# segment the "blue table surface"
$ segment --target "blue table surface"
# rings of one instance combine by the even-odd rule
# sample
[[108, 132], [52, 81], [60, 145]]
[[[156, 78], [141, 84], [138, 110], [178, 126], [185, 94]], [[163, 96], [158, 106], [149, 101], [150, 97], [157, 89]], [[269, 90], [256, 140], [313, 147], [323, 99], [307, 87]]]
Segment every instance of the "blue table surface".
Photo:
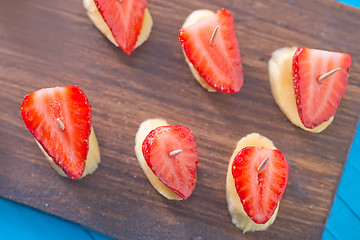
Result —
[[[54, 239], [99, 240], [109, 240], [111, 238], [89, 230], [82, 227], [76, 224], [14, 202], [0, 198], [0, 207], [1, 211], [0, 224], [0, 230], [2, 239], [32, 239], [43, 240]], [[360, 125], [358, 125], [357, 132], [352, 145], [344, 170], [332, 208], [332, 209], [321, 240], [360, 239], [360, 202], [358, 198], [360, 195], [360, 186], [359, 182], [360, 170], [360, 165], [358, 164], [360, 160]], [[360, 0], [341, 0], [341, 2], [360, 8]]]

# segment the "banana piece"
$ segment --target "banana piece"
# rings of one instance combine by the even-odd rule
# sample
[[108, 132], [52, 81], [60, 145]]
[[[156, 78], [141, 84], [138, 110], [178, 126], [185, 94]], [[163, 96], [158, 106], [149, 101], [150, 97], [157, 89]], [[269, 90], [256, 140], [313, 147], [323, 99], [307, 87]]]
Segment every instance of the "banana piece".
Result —
[[[199, 9], [201, 10], [196, 10], [191, 13], [186, 19], [182, 27], [183, 28], [196, 23], [202, 20], [203, 19], [215, 14], [213, 11], [205, 9]], [[210, 92], [216, 92], [216, 90], [211, 86], [200, 76], [198, 72], [192, 64], [188, 59], [184, 51], [183, 51], [185, 58], [185, 60], [189, 67], [192, 73], [195, 78], [203, 88], [204, 88]]]
[[272, 141], [265, 137], [257, 133], [252, 133], [239, 140], [229, 162], [226, 181], [226, 194], [228, 205], [228, 209], [232, 218], [232, 222], [237, 227], [243, 230], [243, 233], [251, 231], [260, 231], [265, 230], [275, 221], [278, 211], [280, 203], [279, 201], [275, 211], [271, 218], [264, 224], [258, 224], [252, 221], [250, 217], [246, 213], [243, 208], [242, 204], [236, 190], [234, 181], [232, 173], [232, 166], [235, 156], [244, 148], [248, 146], [256, 146], [263, 147], [271, 149], [276, 149]]
[[[80, 177], [82, 178], [89, 174], [91, 174], [97, 169], [101, 159], [100, 158], [100, 153], [98, 144], [93, 127], [92, 126], [91, 131], [89, 138], [89, 148], [85, 164], [85, 168], [82, 176]], [[36, 141], [40, 149], [56, 172], [60, 175], [64, 177], [68, 177], [64, 172], [62, 168], [57, 165], [53, 160], [46, 152], [38, 141]]]
[[328, 127], [333, 121], [334, 117], [332, 117], [327, 121], [312, 129], [305, 127], [301, 121], [298, 112], [296, 104], [296, 100], [293, 83], [292, 76], [292, 58], [297, 48], [298, 47], [286, 47], [277, 50], [272, 53], [272, 56], [268, 63], [270, 84], [272, 93], [277, 104], [282, 111], [286, 116], [294, 125], [299, 127], [303, 129], [314, 133], [318, 133], [322, 131]]
[[173, 192], [165, 185], [161, 182], [148, 166], [142, 152], [142, 146], [143, 142], [148, 134], [154, 129], [161, 126], [165, 126], [169, 125], [165, 120], [161, 119], [149, 119], [141, 123], [135, 137], [135, 153], [139, 163], [145, 174], [152, 185], [159, 193], [165, 197], [170, 200], [182, 200], [182, 198], [177, 195]]
[[[83, 4], [88, 16], [92, 22], [104, 36], [108, 38], [108, 40], [118, 47], [118, 45], [115, 40], [108, 26], [105, 22], [98, 10], [98, 9], [94, 1], [95, 0], [83, 0]], [[144, 14], [144, 16], [141, 30], [136, 43], [135, 48], [136, 48], [143, 44], [148, 38], [152, 29], [153, 21], [149, 11], [146, 7]]]

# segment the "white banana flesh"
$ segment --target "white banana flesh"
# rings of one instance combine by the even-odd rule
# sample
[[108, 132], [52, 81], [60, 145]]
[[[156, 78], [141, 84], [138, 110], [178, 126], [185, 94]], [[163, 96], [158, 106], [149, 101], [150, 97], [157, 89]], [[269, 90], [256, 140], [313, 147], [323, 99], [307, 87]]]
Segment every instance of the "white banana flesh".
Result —
[[328, 127], [333, 121], [334, 117], [332, 117], [327, 121], [312, 129], [305, 127], [301, 121], [298, 112], [297, 108], [293, 82], [292, 77], [292, 59], [297, 47], [287, 47], [276, 50], [272, 54], [272, 56], [268, 63], [270, 84], [272, 93], [277, 104], [282, 111], [286, 116], [294, 125], [299, 127], [307, 131], [318, 133], [322, 131]]
[[165, 185], [161, 182], [148, 166], [143, 154], [142, 150], [142, 146], [143, 142], [148, 134], [153, 130], [158, 127], [163, 126], [167, 126], [169, 125], [165, 120], [161, 119], [149, 119], [141, 123], [135, 137], [135, 153], [139, 163], [141, 167], [148, 179], [152, 185], [159, 193], [165, 197], [170, 200], [184, 200], [173, 192]]
[[[85, 168], [83, 173], [81, 177], [82, 178], [89, 174], [91, 174], [98, 168], [98, 164], [99, 164], [101, 160], [100, 157], [100, 153], [98, 144], [95, 133], [93, 128], [92, 126], [91, 131], [89, 138], [89, 147], [86, 160], [85, 163]], [[53, 160], [46, 152], [38, 141], [36, 141], [36, 142], [44, 155], [56, 172], [60, 175], [64, 177], [68, 177], [64, 172], [62, 168], [57, 165]]]
[[[83, 4], [88, 16], [92, 22], [104, 36], [108, 38], [108, 40], [118, 47], [118, 45], [115, 40], [108, 25], [107, 25], [99, 12], [94, 0], [83, 0]], [[136, 48], [143, 44], [148, 38], [152, 29], [153, 21], [149, 11], [146, 7], [144, 14], [144, 16], [141, 30], [136, 43], [134, 48]]]
[[[194, 24], [200, 21], [205, 18], [206, 18], [215, 14], [213, 11], [205, 9], [199, 9], [201, 10], [196, 10], [191, 13], [186, 19], [182, 27], [183, 28]], [[198, 81], [201, 86], [210, 92], [216, 92], [216, 90], [211, 86], [200, 76], [198, 72], [193, 65], [188, 59], [184, 51], [183, 51], [185, 58], [185, 60], [189, 67], [191, 71], [191, 72], [197, 81]]]
[[239, 140], [229, 162], [226, 181], [226, 194], [228, 205], [228, 209], [232, 218], [232, 221], [235, 226], [243, 230], [243, 233], [247, 232], [258, 231], [266, 230], [275, 220], [279, 209], [280, 202], [279, 201], [276, 209], [274, 213], [268, 221], [264, 224], [258, 224], [252, 221], [250, 217], [246, 213], [243, 208], [241, 201], [236, 191], [234, 179], [232, 173], [232, 166], [235, 156], [244, 148], [248, 146], [254, 146], [263, 147], [271, 149], [276, 149], [272, 141], [265, 137], [257, 133], [252, 133]]

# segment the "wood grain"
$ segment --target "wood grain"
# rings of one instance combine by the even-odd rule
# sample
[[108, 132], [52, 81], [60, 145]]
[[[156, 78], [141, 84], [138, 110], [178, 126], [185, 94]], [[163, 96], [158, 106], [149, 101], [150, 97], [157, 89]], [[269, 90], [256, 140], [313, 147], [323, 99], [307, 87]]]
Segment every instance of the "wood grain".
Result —
[[[360, 10], [328, 0], [316, 1], [245, 0], [239, 1], [201, 0], [195, 1], [187, 0], [179, 1], [149, 0], [149, 7], [155, 24], [148, 41], [128, 57], [104, 38], [88, 19], [81, 1], [4, 0], [0, 9], [0, 154], [0, 196], [13, 200], [78, 223], [86, 227], [116, 238], [133, 239], [290, 239], [320, 239], [353, 137], [360, 111], [360, 61], [359, 48]], [[276, 48], [293, 45], [347, 52], [352, 55], [349, 84], [332, 125], [321, 134], [311, 134], [292, 125], [278, 108], [271, 94], [266, 63]], [[45, 160], [19, 115], [22, 98], [28, 93], [46, 87], [73, 85], [78, 84], [87, 95], [92, 105], [94, 126], [100, 146], [102, 161], [100, 167], [94, 174], [79, 181], [73, 181], [58, 176]], [[243, 234], [231, 223], [225, 196], [225, 181], [227, 164], [238, 139], [251, 132], [258, 132], [272, 139], [288, 160], [290, 167], [289, 183], [282, 200], [278, 217], [268, 231]], [[233, 13], [242, 56], [245, 83], [240, 93], [232, 95], [208, 93], [194, 80], [185, 62], [178, 39], [178, 30], [189, 13], [196, 9], [207, 8], [215, 11], [224, 7]], [[152, 117], [162, 117], [172, 124], [181, 124], [191, 128], [197, 140], [199, 153], [198, 180], [194, 193], [188, 200], [178, 202], [166, 200], [153, 189], [139, 166], [134, 153], [134, 137], [140, 122]]]

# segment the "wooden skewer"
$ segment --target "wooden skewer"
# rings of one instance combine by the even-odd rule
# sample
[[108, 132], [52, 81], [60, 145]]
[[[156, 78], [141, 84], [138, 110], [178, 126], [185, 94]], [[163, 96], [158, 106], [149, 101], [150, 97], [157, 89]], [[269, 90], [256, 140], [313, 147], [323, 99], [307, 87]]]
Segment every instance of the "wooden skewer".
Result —
[[322, 75], [318, 78], [318, 82], [320, 83], [322, 82], [334, 74], [340, 70], [340, 67], [337, 68], [332, 70]]
[[178, 150], [174, 150], [169, 153], [170, 158], [171, 157], [174, 157], [181, 153], [182, 151], [182, 149], [176, 149]]
[[265, 158], [259, 165], [257, 169], [257, 171], [259, 174], [264, 170], [266, 166], [269, 161], [270, 157], [269, 159], [269, 156]]
[[210, 39], [210, 45], [214, 46], [215, 44], [216, 39], [218, 34], [219, 26], [217, 25]]
[[59, 129], [63, 131], [64, 129], [65, 131], [65, 127], [62, 121], [58, 118], [57, 119], [56, 118]]

